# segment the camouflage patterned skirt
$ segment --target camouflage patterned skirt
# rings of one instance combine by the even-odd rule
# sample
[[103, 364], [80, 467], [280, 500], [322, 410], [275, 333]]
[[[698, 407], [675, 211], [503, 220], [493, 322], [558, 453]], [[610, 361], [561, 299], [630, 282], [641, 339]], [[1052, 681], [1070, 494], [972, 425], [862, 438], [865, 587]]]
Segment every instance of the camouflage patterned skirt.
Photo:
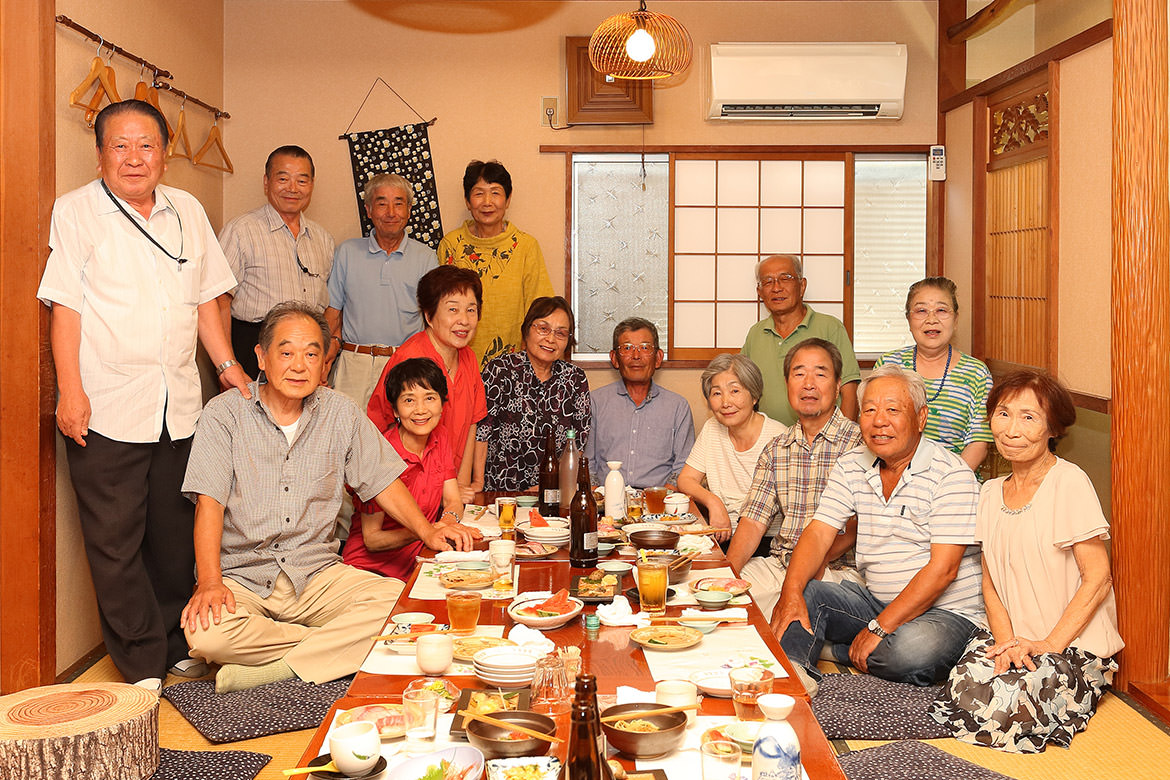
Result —
[[1049, 743], [1068, 748], [1074, 734], [1084, 729], [1094, 712], [1106, 686], [1110, 684], [1118, 665], [1110, 658], [1103, 659], [1072, 647], [1059, 654], [1051, 653], [1033, 657], [1037, 670], [1010, 669], [998, 675], [994, 674], [994, 660], [986, 658], [986, 651], [994, 645], [991, 635], [983, 630], [976, 632], [929, 713], [934, 720], [951, 729], [955, 738], [968, 743], [1019, 753], [1043, 752]]

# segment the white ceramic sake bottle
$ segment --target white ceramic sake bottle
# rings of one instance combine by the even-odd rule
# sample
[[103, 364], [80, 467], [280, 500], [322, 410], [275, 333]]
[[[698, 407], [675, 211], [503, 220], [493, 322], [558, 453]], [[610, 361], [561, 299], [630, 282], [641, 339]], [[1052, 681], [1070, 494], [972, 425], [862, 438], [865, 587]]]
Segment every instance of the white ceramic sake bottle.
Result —
[[605, 489], [604, 514], [615, 520], [619, 520], [625, 517], [625, 484], [620, 469], [623, 463], [619, 461], [606, 461], [610, 470], [606, 477], [604, 484]]
[[790, 713], [795, 703], [792, 697], [781, 694], [764, 694], [757, 699], [757, 703], [767, 719], [761, 727], [753, 746], [752, 759], [752, 780], [800, 780], [802, 776], [799, 741], [793, 728], [785, 719]]

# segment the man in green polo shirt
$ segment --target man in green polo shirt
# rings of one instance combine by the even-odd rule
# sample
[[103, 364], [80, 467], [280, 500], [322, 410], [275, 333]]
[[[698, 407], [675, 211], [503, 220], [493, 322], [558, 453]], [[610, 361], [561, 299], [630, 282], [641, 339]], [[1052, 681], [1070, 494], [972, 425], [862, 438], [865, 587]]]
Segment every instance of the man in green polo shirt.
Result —
[[843, 361], [839, 402], [843, 414], [856, 422], [858, 415], [857, 385], [860, 380], [860, 371], [852, 345], [843, 323], [831, 315], [816, 312], [803, 301], [807, 280], [803, 277], [803, 261], [795, 255], [773, 255], [760, 262], [756, 267], [758, 296], [772, 315], [750, 328], [741, 352], [758, 365], [764, 375], [764, 391], [759, 403], [759, 410], [772, 418], [790, 426], [795, 423], [796, 417], [789, 403], [782, 368], [785, 355], [793, 346], [810, 337], [823, 338], [838, 347]]

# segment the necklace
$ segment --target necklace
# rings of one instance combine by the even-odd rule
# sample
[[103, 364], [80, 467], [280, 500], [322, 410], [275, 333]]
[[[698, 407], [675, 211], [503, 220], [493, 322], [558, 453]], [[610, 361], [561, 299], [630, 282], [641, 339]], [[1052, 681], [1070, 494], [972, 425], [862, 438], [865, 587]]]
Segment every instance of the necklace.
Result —
[[[936, 400], [941, 393], [945, 384], [946, 379], [948, 375], [953, 353], [953, 345], [948, 345], [948, 354], [946, 363], [944, 367], [944, 372], [939, 385], [935, 392], [931, 397], [926, 400], [928, 404]], [[917, 360], [918, 348], [915, 344], [913, 356], [913, 370], [917, 371]]]
[[[1001, 511], [1005, 514], [1012, 516], [1017, 516], [1031, 509], [1032, 505], [1031, 501], [1021, 507], [1015, 509], [1009, 508], [1003, 498], [1003, 491], [1001, 487]], [[1053, 455], [1051, 459], [1051, 463], [1047, 465], [1044, 471], [1045, 476], [1050, 469], [1055, 465], [1058, 459]], [[1044, 477], [1042, 476], [1039, 482], [1043, 482]], [[1014, 473], [1009, 479], [1014, 478]], [[1039, 489], [1039, 483], [1036, 487]]]

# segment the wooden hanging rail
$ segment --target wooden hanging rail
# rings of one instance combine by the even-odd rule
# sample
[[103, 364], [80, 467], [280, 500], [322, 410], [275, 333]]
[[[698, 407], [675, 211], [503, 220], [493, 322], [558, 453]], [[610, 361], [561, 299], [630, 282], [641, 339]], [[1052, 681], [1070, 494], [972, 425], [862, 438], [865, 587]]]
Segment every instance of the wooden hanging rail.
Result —
[[158, 88], [167, 90], [179, 97], [188, 101], [196, 104], [206, 109], [218, 118], [231, 119], [231, 114], [207, 103], [177, 88], [170, 84], [156, 80], [154, 86]]
[[78, 31], [91, 40], [111, 49], [111, 51], [120, 55], [154, 72], [155, 77], [170, 79], [174, 77], [171, 73], [138, 56], [131, 53], [107, 40], [64, 15], [57, 15], [55, 18], [57, 23]]

